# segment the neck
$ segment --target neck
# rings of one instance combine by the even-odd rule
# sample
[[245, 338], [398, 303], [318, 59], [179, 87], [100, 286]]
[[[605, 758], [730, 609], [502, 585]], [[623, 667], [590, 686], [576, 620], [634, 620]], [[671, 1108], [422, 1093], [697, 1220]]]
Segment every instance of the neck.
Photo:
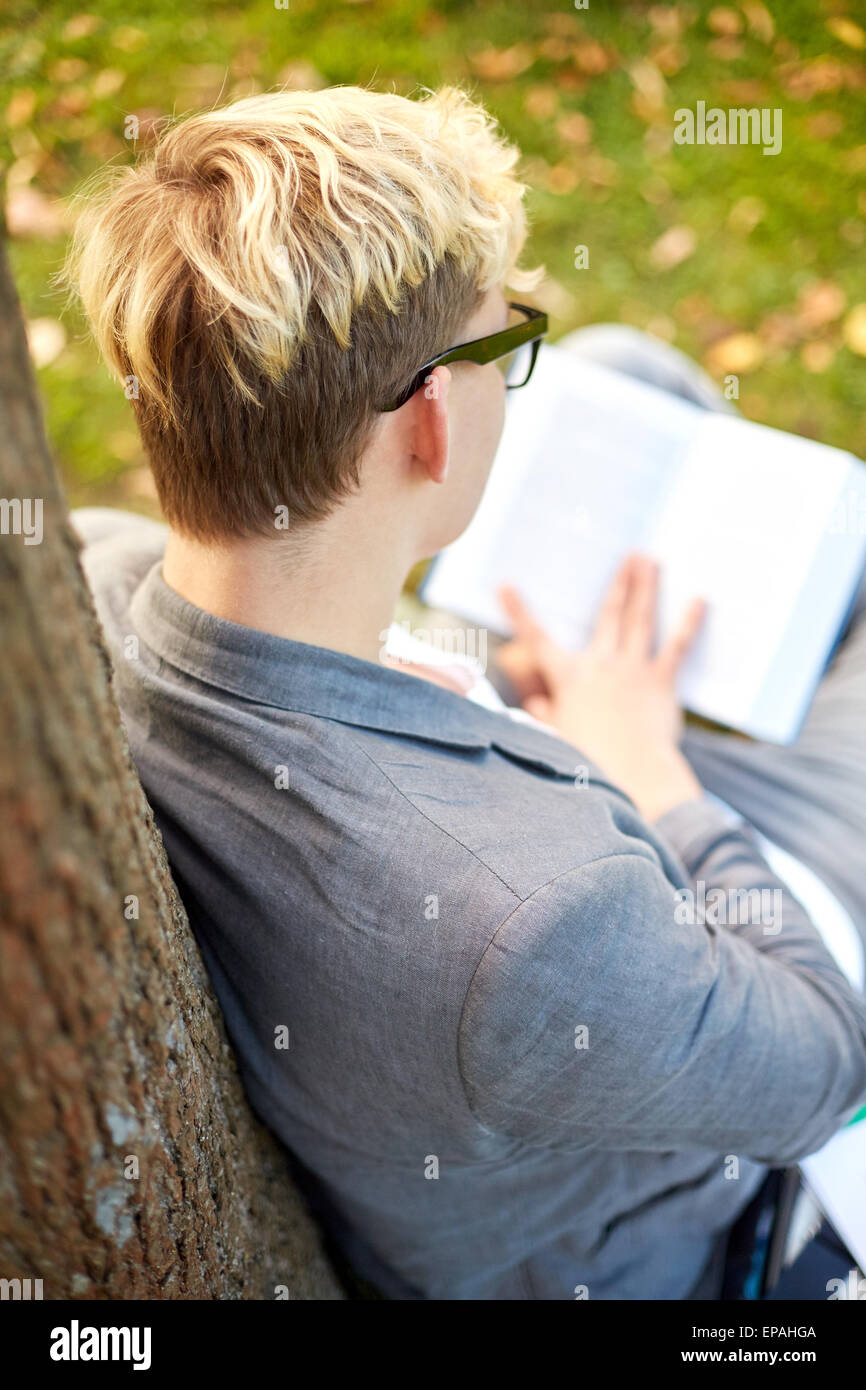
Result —
[[319, 646], [379, 663], [385, 632], [391, 622], [403, 582], [416, 557], [397, 527], [372, 527], [350, 508], [339, 508], [325, 520], [276, 537], [206, 543], [170, 531], [162, 568], [164, 581], [186, 600], [217, 617], [280, 637]]

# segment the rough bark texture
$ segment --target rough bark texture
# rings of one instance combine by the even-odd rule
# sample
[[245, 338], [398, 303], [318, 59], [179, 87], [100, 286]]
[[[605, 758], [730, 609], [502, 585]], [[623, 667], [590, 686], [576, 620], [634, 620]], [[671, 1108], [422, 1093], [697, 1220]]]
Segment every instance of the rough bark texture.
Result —
[[[0, 247], [0, 497], [43, 499], [43, 543], [25, 546], [23, 535], [0, 534], [0, 614], [3, 636], [0, 880], [0, 1278], [42, 1278], [44, 1298], [275, 1298], [283, 1285], [292, 1299], [342, 1297], [319, 1237], [287, 1173], [285, 1155], [247, 1107], [216, 1003], [166, 864], [161, 839], [133, 768], [111, 688], [110, 670], [42, 427], [16, 296]], [[138, 919], [126, 916], [130, 896], [138, 898]]]

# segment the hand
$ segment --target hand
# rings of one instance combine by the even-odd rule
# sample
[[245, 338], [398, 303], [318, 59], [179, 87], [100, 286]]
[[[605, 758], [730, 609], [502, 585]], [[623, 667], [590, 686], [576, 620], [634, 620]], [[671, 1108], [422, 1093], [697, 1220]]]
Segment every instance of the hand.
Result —
[[524, 708], [582, 750], [629, 795], [647, 819], [654, 820], [679, 803], [701, 795], [701, 786], [678, 747], [683, 718], [676, 696], [676, 675], [704, 617], [705, 603], [698, 598], [691, 603], [678, 628], [654, 654], [658, 587], [658, 566], [647, 558], [632, 554], [621, 566], [605, 599], [591, 640], [584, 652], [572, 653], [559, 646], [537, 623], [513, 589], [503, 589], [499, 595], [514, 628], [515, 638], [501, 647], [497, 659], [519, 692]]

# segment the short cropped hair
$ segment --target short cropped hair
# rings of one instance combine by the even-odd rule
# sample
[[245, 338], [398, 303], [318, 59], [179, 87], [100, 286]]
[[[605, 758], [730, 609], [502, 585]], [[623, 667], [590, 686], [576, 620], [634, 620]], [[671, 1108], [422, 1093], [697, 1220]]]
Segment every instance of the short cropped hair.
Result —
[[448, 348], [491, 286], [532, 287], [538, 274], [516, 269], [526, 232], [522, 185], [515, 174], [518, 155], [483, 108], [454, 87], [412, 99], [350, 86], [313, 92], [281, 92], [258, 96], [171, 124], [137, 166], [110, 170], [104, 187], [84, 199], [65, 273], [80, 296], [102, 354], [130, 395], [165, 517], [180, 532], [206, 541], [273, 533], [277, 513], [292, 524], [320, 519], [359, 482], [359, 461], [379, 410], [404, 387], [422, 364]]

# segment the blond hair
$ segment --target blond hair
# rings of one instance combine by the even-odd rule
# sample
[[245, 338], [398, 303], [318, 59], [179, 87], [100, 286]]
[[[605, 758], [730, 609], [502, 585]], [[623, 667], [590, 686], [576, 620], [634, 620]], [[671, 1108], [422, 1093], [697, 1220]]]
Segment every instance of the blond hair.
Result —
[[536, 278], [515, 268], [526, 234], [522, 185], [514, 175], [519, 152], [502, 137], [488, 113], [452, 87], [413, 100], [351, 86], [315, 92], [282, 92], [254, 97], [178, 122], [159, 138], [151, 154], [134, 167], [111, 171], [104, 187], [84, 202], [65, 275], [78, 291], [104, 358], [130, 394], [166, 517], [178, 529], [201, 538], [273, 532], [275, 509], [287, 507], [293, 521], [321, 518], [359, 480], [357, 464], [377, 412], [429, 358], [446, 349], [490, 287], [507, 283], [526, 289]]

